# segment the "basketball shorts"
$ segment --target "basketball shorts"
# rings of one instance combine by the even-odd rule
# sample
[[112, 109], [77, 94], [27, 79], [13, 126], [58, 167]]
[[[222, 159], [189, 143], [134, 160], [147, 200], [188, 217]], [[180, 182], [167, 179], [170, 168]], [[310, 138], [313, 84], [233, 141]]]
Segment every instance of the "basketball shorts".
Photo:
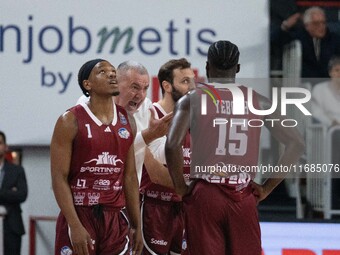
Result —
[[184, 227], [183, 218], [182, 203], [180, 202], [163, 201], [156, 199], [144, 197], [145, 198], [141, 205], [142, 225], [142, 230], [144, 246], [142, 255], [154, 255], [173, 254], [181, 254], [181, 250], [183, 238], [183, 225]]
[[240, 201], [236, 201], [227, 196], [225, 192], [215, 184], [199, 180], [195, 185], [191, 193], [187, 196], [183, 197], [183, 204], [185, 216], [185, 233], [188, 252], [191, 255], [246, 255], [261, 255], [261, 248], [260, 229], [255, 197], [251, 191], [251, 186], [243, 192], [247, 192]]
[[[79, 219], [93, 240], [94, 246], [94, 250], [89, 249], [89, 254], [94, 255], [98, 254], [105, 255], [121, 255], [130, 254], [130, 248], [131, 246], [129, 236], [129, 226], [127, 218], [121, 209], [102, 207], [99, 217], [95, 215], [94, 207], [85, 207], [77, 206], [76, 209]], [[69, 228], [64, 216], [60, 213], [57, 220], [56, 227], [55, 255], [71, 254], [72, 246], [69, 235]]]

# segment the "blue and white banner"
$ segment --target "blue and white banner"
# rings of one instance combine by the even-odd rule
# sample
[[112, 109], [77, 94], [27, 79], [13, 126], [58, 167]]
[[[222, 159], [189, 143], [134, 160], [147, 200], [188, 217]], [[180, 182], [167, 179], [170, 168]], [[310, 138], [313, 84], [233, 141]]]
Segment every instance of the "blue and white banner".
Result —
[[65, 1], [19, 0], [17, 1], [3, 1], [0, 5], [0, 72], [2, 80], [0, 87], [0, 130], [6, 131], [10, 145], [49, 145], [55, 121], [65, 110], [74, 105], [81, 93], [77, 81], [77, 73], [81, 65], [89, 59], [101, 57], [108, 60], [116, 66], [126, 60], [137, 60], [147, 67], [151, 76], [156, 76], [159, 67], [168, 60], [174, 58], [186, 57], [197, 71], [199, 76], [205, 76], [205, 63], [207, 50], [210, 43], [217, 40], [229, 40], [240, 46], [241, 58], [241, 71], [238, 76], [242, 78], [268, 78], [268, 21], [269, 23], [267, 1], [263, 0], [256, 1], [222, 0], [209, 1], [179, 0], [168, 1], [164, 0], [120, 1], [105, 0], [100, 2], [87, 0]]

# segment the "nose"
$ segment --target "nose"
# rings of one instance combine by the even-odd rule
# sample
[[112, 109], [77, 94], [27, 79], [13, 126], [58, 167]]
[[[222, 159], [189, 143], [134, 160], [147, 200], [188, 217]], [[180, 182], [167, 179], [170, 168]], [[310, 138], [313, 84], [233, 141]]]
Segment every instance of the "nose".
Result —
[[194, 78], [190, 80], [189, 89], [190, 90], [192, 90], [196, 88], [196, 82]]
[[115, 78], [116, 80], [117, 77], [116, 72], [117, 71], [113, 70], [109, 72], [109, 77], [111, 78]]

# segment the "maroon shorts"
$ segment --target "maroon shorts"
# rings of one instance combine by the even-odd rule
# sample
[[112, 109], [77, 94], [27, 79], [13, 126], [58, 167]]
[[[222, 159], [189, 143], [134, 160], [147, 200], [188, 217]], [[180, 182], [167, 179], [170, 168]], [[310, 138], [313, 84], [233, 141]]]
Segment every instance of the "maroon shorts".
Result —
[[185, 236], [188, 250], [188, 254], [193, 255], [246, 255], [261, 255], [261, 244], [260, 229], [255, 197], [251, 192], [250, 188], [243, 192], [247, 192], [240, 201], [233, 200], [224, 193], [216, 184], [212, 184], [205, 181], [197, 181], [197, 182], [190, 195], [183, 197], [185, 217]]
[[[76, 211], [81, 222], [90, 235], [92, 240], [94, 240], [94, 250], [89, 249], [89, 254], [94, 255], [98, 254], [105, 255], [122, 255], [129, 254], [130, 246], [130, 240], [128, 235], [129, 231], [128, 221], [126, 216], [121, 210], [114, 208], [103, 208], [100, 219], [94, 216], [93, 207], [82, 207], [76, 206]], [[64, 216], [60, 213], [57, 220], [56, 227], [55, 255], [66, 254], [72, 254], [67, 252], [73, 251], [68, 232], [68, 225]]]
[[144, 246], [142, 255], [152, 255], [169, 254], [170, 251], [176, 254], [181, 254], [181, 249], [183, 237], [183, 225], [184, 227], [183, 219], [182, 202], [170, 202], [149, 198], [145, 198], [141, 205], [142, 225], [142, 230]]

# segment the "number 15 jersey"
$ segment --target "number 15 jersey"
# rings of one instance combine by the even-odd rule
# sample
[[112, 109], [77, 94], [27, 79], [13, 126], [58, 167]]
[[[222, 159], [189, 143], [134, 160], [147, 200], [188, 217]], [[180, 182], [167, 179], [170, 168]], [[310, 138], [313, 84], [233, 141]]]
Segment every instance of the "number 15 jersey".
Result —
[[212, 183], [220, 184], [232, 192], [236, 192], [241, 191], [247, 187], [249, 183], [255, 176], [256, 172], [250, 170], [252, 166], [257, 166], [258, 162], [259, 144], [262, 121], [263, 117], [252, 113], [249, 109], [250, 102], [256, 109], [260, 109], [256, 91], [251, 93], [251, 99], [248, 98], [248, 92], [249, 88], [232, 84], [215, 84], [199, 87], [195, 90], [198, 96], [199, 106], [194, 109], [195, 118], [190, 127], [192, 140], [192, 153], [191, 176], [204, 179]]

